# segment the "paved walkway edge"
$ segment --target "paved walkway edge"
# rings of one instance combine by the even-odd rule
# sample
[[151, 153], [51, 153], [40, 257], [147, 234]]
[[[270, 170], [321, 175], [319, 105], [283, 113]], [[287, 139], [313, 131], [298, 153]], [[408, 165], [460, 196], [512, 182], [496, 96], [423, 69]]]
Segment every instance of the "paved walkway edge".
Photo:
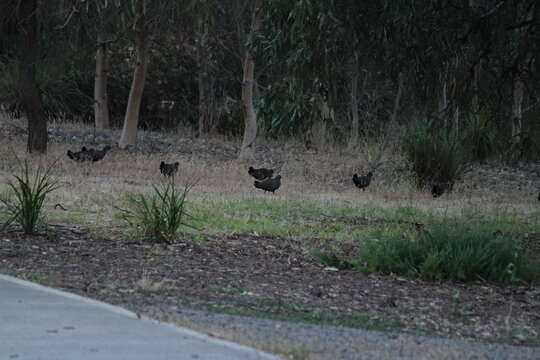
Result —
[[150, 322], [173, 330], [180, 335], [189, 335], [206, 341], [224, 346], [233, 349], [256, 352], [261, 358], [271, 360], [277, 360], [281, 359], [280, 357], [243, 345], [220, 339], [187, 328], [179, 327], [175, 325], [155, 320], [142, 315], [140, 316], [133, 312], [120, 307], [64, 291], [52, 288], [28, 281], [7, 275], [0, 274], [0, 280], [4, 280], [38, 290], [57, 295], [83, 302], [96, 307], [128, 317]]

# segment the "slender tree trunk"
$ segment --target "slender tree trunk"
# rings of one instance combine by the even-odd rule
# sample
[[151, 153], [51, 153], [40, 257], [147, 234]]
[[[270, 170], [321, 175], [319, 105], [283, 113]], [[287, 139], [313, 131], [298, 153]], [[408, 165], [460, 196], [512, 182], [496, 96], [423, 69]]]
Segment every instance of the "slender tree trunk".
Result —
[[351, 83], [351, 108], [352, 128], [352, 132], [349, 145], [353, 147], [357, 146], [358, 142], [359, 132], [359, 124], [358, 101], [358, 88], [359, 74], [357, 68], [352, 76]]
[[204, 70], [200, 70], [198, 77], [199, 99], [199, 108], [198, 131], [198, 136], [201, 137], [208, 132], [208, 125], [209, 121], [208, 116], [209, 116], [208, 105], [208, 95], [207, 91], [208, 87], [208, 80], [204, 73]]
[[243, 113], [245, 125], [243, 140], [239, 157], [245, 159], [251, 158], [254, 154], [254, 145], [257, 133], [257, 120], [255, 108], [253, 102], [254, 74], [254, 62], [249, 51], [247, 49], [244, 61], [244, 66], [242, 88], [242, 99]]
[[97, 40], [96, 64], [94, 90], [94, 106], [95, 128], [98, 130], [103, 130], [111, 128], [110, 127], [107, 86], [108, 69], [107, 48], [107, 44], [104, 40], [103, 34], [99, 31]]
[[133, 78], [130, 90], [129, 96], [123, 128], [119, 143], [119, 147], [123, 149], [129, 146], [135, 146], [137, 138], [137, 129], [141, 103], [147, 69], [148, 58], [147, 47], [146, 18], [145, 20], [143, 0], [137, 0], [136, 7], [136, 14], [137, 18], [135, 27], [136, 35], [136, 61]]
[[207, 43], [208, 39], [208, 33], [206, 28], [201, 19], [198, 26], [199, 30], [198, 33], [199, 41], [197, 41], [196, 52], [197, 64], [199, 69], [198, 76], [199, 102], [198, 136], [202, 137], [210, 131], [212, 119], [211, 118], [211, 97], [210, 92], [211, 90], [209, 74], [210, 67], [209, 60], [209, 51]]
[[391, 119], [391, 123], [395, 123], [397, 119], [397, 116], [400, 105], [402, 94], [404, 83], [404, 76], [403, 72], [399, 72], [398, 88], [396, 96], [394, 103]]
[[41, 94], [36, 81], [36, 69], [39, 58], [39, 42], [37, 8], [37, 0], [20, 0], [17, 14], [20, 38], [22, 46], [22, 55], [19, 67], [19, 71], [21, 92], [21, 100], [27, 116], [28, 124], [28, 132], [27, 151], [31, 153], [37, 152], [42, 153], [46, 153], [48, 139], [46, 119]]
[[[254, 61], [248, 46], [245, 51], [243, 66], [242, 97], [242, 101], [244, 120], [245, 124], [243, 140], [239, 156], [240, 159], [250, 159], [253, 157], [255, 150], [255, 141], [257, 134], [257, 117], [253, 101], [254, 86], [255, 82], [254, 75]], [[260, 20], [258, 14], [259, 6], [259, 2], [257, 1], [254, 6], [250, 31], [248, 37], [252, 40], [260, 25]]]
[[522, 107], [524, 95], [524, 83], [520, 76], [518, 75], [514, 77], [513, 92], [512, 115], [511, 124], [512, 122], [512, 141], [517, 144], [520, 140], [522, 127]]
[[439, 101], [439, 115], [443, 120], [443, 125], [445, 129], [448, 129], [448, 117], [449, 112], [448, 105], [448, 85], [447, 87], [448, 79], [448, 65], [446, 65], [444, 71], [441, 75], [442, 80], [441, 89], [441, 97]]
[[321, 97], [318, 107], [319, 107], [319, 113], [313, 125], [312, 129], [313, 139], [313, 143], [317, 150], [323, 150], [328, 143], [327, 132], [327, 123], [334, 121], [334, 112], [332, 108], [328, 104], [327, 100]]

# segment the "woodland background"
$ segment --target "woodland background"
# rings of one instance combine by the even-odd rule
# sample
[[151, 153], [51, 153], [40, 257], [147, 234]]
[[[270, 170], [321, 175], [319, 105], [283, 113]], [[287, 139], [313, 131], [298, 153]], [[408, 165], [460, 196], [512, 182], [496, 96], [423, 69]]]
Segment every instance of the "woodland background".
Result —
[[95, 124], [95, 129], [122, 128], [119, 147], [135, 146], [137, 128], [164, 129], [186, 135], [222, 134], [243, 139], [239, 156], [251, 157], [256, 137], [300, 138], [307, 146], [322, 150], [330, 144], [355, 146], [360, 139], [389, 133], [399, 136], [408, 125], [422, 123], [429, 131], [458, 134], [470, 147], [472, 156], [480, 160], [495, 156], [513, 160], [533, 160], [540, 155], [540, 126], [538, 105], [540, 37], [540, 4], [533, 0], [420, 0], [380, 0], [367, 2], [352, 0], [203, 0], [180, 1], [114, 0], [20, 0], [3, 2], [0, 6], [0, 102], [4, 110], [16, 117], [26, 114], [29, 121], [28, 151], [45, 152], [47, 147], [47, 120], [57, 119]]

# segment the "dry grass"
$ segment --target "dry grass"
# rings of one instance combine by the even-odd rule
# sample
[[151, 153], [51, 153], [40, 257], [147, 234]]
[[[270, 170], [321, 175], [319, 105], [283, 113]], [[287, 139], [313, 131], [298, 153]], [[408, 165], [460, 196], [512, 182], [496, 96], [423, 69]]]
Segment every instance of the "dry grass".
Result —
[[[150, 189], [150, 185], [164, 180], [158, 170], [160, 161], [180, 161], [180, 166], [177, 179], [179, 183], [199, 181], [191, 193], [191, 198], [267, 198], [289, 200], [311, 200], [351, 206], [372, 206], [390, 209], [407, 206], [430, 211], [458, 215], [468, 211], [480, 211], [485, 214], [500, 212], [501, 208], [514, 212], [525, 218], [538, 213], [538, 204], [530, 198], [525, 190], [517, 190], [510, 193], [494, 192], [482, 184], [459, 183], [452, 194], [441, 199], [433, 199], [428, 192], [420, 192], [394, 168], [400, 165], [400, 159], [390, 148], [382, 157], [382, 166], [375, 174], [374, 181], [367, 191], [362, 192], [353, 187], [349, 177], [355, 172], [363, 173], [369, 169], [373, 150], [360, 148], [353, 152], [343, 149], [334, 149], [324, 153], [307, 152], [292, 141], [284, 143], [266, 142], [261, 146], [276, 156], [272, 159], [256, 161], [255, 166], [274, 164], [283, 176], [282, 186], [275, 195], [263, 194], [252, 186], [253, 179], [247, 175], [246, 168], [248, 164], [235, 160], [219, 160], [203, 154], [179, 155], [174, 153], [175, 144], [179, 141], [177, 136], [141, 132], [139, 136], [164, 137], [172, 144], [169, 153], [144, 154], [113, 149], [103, 161], [90, 164], [79, 164], [65, 156], [67, 149], [79, 149], [81, 144], [50, 143], [48, 154], [44, 157], [29, 157], [26, 153], [26, 145], [24, 137], [0, 139], [0, 182], [5, 183], [15, 172], [22, 160], [27, 158], [34, 163], [57, 161], [55, 171], [64, 186], [49, 199], [52, 204], [60, 203], [73, 214], [79, 211], [84, 218], [105, 221], [112, 218], [112, 210], [126, 191], [146, 191]], [[234, 144], [223, 144], [224, 139], [210, 138], [198, 141], [210, 149], [214, 146], [234, 146]], [[78, 124], [52, 123], [50, 129], [86, 130]], [[24, 123], [6, 124], [0, 118], [0, 124], [22, 128]], [[535, 184], [539, 186], [540, 182], [537, 178]]]

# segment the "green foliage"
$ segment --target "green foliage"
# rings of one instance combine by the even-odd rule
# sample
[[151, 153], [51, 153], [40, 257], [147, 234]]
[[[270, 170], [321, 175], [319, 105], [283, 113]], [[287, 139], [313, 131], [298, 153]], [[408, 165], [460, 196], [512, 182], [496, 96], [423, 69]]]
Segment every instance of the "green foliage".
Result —
[[388, 233], [379, 232], [375, 237], [366, 240], [363, 245], [360, 257], [364, 270], [371, 272], [393, 273], [395, 274], [437, 280], [447, 280], [464, 281], [483, 280], [499, 282], [511, 282], [520, 281], [531, 282], [540, 278], [538, 267], [526, 252], [520, 248], [518, 239], [498, 231], [493, 232], [493, 227], [483, 224], [446, 223], [441, 225], [430, 226], [420, 233], [415, 232], [406, 234], [399, 231]]
[[417, 187], [422, 188], [436, 184], [443, 186], [450, 191], [456, 181], [460, 180], [471, 164], [458, 135], [452, 132], [437, 131], [432, 129], [430, 125], [419, 122], [411, 127], [403, 140], [402, 147], [411, 168]]
[[[93, 77], [86, 74], [79, 64], [79, 69], [71, 68], [63, 64], [59, 65], [51, 61], [40, 63], [37, 74], [37, 81], [42, 92], [43, 104], [47, 118], [78, 119], [88, 114], [91, 108], [93, 101], [92, 97], [86, 94], [91, 94], [93, 83]], [[0, 60], [0, 66], [3, 70], [0, 74], [0, 94], [2, 94], [2, 100], [13, 113], [13, 115], [19, 116], [22, 109], [20, 101], [19, 65], [17, 61], [5, 58]]]
[[143, 194], [136, 194], [128, 193], [126, 198], [128, 205], [128, 209], [120, 209], [120, 218], [140, 231], [142, 235], [158, 242], [174, 243], [182, 226], [187, 226], [192, 227], [186, 220], [192, 217], [186, 211], [186, 204], [187, 196], [194, 184], [189, 184], [185, 185], [182, 191], [178, 191], [174, 182], [169, 182], [159, 186], [154, 185], [152, 194], [148, 197]]
[[32, 174], [26, 160], [20, 176], [15, 175], [16, 182], [8, 184], [13, 196], [4, 196], [0, 197], [0, 202], [5, 208], [8, 215], [8, 219], [3, 226], [2, 229], [14, 222], [20, 225], [27, 234], [35, 233], [38, 224], [42, 221], [43, 215], [43, 205], [46, 198], [49, 194], [59, 188], [60, 186], [57, 180], [53, 179], [51, 174], [52, 166], [47, 168], [38, 167]]

